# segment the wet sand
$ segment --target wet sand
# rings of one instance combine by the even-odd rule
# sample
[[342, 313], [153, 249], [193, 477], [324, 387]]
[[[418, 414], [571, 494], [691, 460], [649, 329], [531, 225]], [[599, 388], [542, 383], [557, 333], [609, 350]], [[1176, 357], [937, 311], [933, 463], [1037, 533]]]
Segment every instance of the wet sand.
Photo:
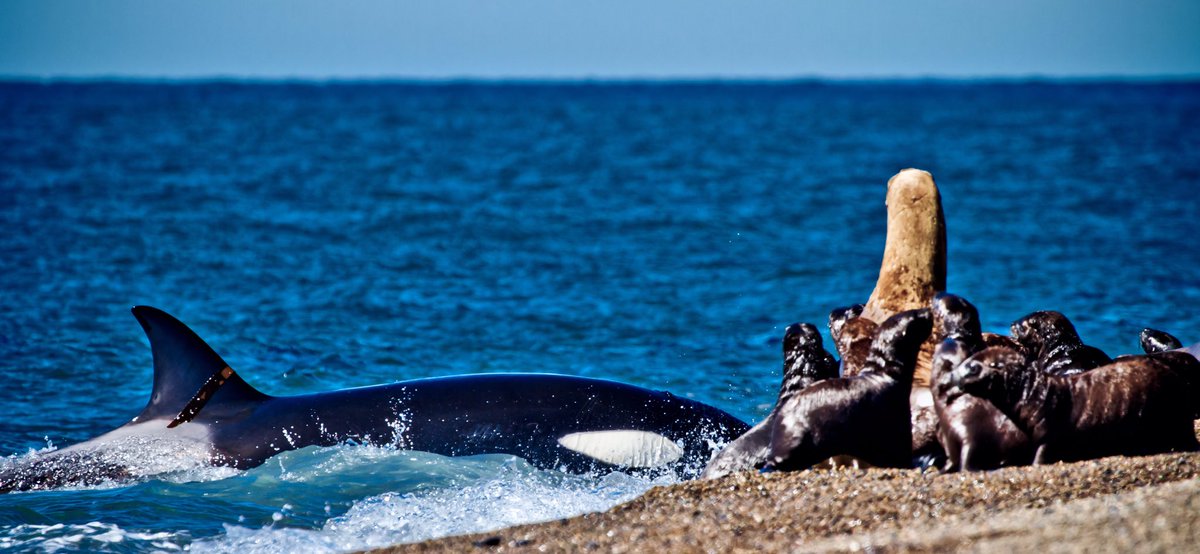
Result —
[[1009, 468], [988, 472], [941, 474], [935, 471], [867, 469], [816, 470], [762, 475], [748, 472], [710, 481], [695, 481], [651, 489], [641, 497], [602, 513], [390, 548], [383, 552], [581, 552], [664, 552], [846, 551], [867, 549], [889, 551], [979, 550], [1098, 551], [1194, 550], [1200, 542], [1200, 452], [1132, 458], [1121, 457], [1046, 466]]

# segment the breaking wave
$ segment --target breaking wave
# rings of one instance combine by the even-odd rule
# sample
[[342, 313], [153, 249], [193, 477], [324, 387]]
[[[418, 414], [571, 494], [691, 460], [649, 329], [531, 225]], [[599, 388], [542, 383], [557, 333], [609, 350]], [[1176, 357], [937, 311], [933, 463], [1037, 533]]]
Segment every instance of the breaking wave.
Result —
[[[202, 552], [341, 552], [567, 517], [605, 509], [633, 498], [652, 486], [676, 482], [673, 476], [646, 477], [615, 473], [582, 476], [536, 469], [518, 457], [500, 455], [451, 458], [427, 453], [361, 446], [347, 445], [324, 448], [311, 447], [278, 455], [259, 467], [246, 471], [210, 467], [171, 472], [126, 486], [108, 481], [85, 489], [21, 492], [0, 496], [0, 550], [47, 552], [183, 550]], [[63, 520], [90, 521], [84, 524], [61, 524]]]

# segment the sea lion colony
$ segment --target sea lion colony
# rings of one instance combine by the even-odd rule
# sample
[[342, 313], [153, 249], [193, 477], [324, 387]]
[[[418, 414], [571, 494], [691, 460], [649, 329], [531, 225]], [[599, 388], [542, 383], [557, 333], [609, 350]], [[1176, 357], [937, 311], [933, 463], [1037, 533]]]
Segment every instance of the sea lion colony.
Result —
[[[785, 346], [784, 381], [776, 405], [768, 417], [716, 455], [701, 477], [714, 478], [739, 470], [792, 470], [809, 468], [828, 460], [844, 463], [847, 457], [864, 466], [911, 467], [935, 463], [945, 471], [993, 469], [1006, 466], [1082, 460], [1111, 455], [1139, 455], [1199, 449], [1192, 422], [1200, 412], [1200, 361], [1190, 354], [1167, 349], [1180, 343], [1167, 333], [1146, 328], [1141, 334], [1145, 354], [1109, 358], [1096, 348], [1082, 344], [1070, 321], [1059, 312], [1038, 311], [1013, 323], [1009, 338], [980, 332], [978, 311], [960, 296], [940, 292], [927, 309], [904, 311], [889, 318], [873, 333], [869, 352], [859, 374], [831, 371], [830, 358], [812, 324], [789, 325]], [[932, 416], [912, 407], [913, 375], [921, 345], [931, 336], [939, 342], [931, 363]], [[917, 434], [932, 433], [936, 448], [918, 450]], [[845, 325], [846, 308], [830, 314], [835, 326]], [[838, 349], [841, 358], [854, 354]]]

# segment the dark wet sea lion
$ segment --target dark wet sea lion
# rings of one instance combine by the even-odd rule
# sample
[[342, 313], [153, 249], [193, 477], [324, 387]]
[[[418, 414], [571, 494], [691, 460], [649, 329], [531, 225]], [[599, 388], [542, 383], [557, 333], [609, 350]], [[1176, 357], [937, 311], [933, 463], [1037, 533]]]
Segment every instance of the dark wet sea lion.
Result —
[[1194, 394], [1192, 398], [1193, 414], [1194, 419], [1200, 419], [1200, 360], [1189, 350], [1181, 348], [1147, 355], [1147, 357], [1163, 361], [1174, 367], [1181, 368], [1181, 372], [1193, 388]]
[[[931, 369], [930, 388], [914, 388], [912, 407], [913, 445], [914, 457], [923, 457], [944, 462], [953, 470], [959, 465], [959, 452], [963, 446], [961, 440], [947, 441], [942, 428], [946, 405], [962, 393], [944, 384], [946, 369], [939, 375], [937, 370], [939, 361], [935, 350]], [[964, 354], [956, 362], [983, 348], [986, 340], [995, 340], [996, 335], [981, 333], [977, 309], [963, 298], [946, 292], [938, 292], [931, 301], [931, 315], [933, 326], [931, 336], [940, 343], [948, 339], [953, 339]], [[950, 360], [944, 356], [940, 363], [944, 366]], [[923, 391], [928, 400], [918, 395]], [[960, 405], [954, 413], [966, 407]], [[961, 403], [970, 403], [969, 398]], [[939, 376], [943, 382], [939, 387]], [[918, 400], [926, 400], [922, 405]]]
[[820, 381], [781, 400], [772, 422], [768, 467], [780, 470], [804, 469], [834, 456], [848, 455], [874, 466], [889, 467], [909, 467], [911, 463], [911, 434], [909, 399], [918, 351], [930, 332], [931, 326], [928, 309], [902, 312], [891, 317], [880, 326], [867, 359], [866, 370], [854, 377], [842, 377]]
[[985, 398], [1011, 418], [1029, 437], [1036, 446], [1034, 464], [1091, 459], [1111, 455], [1143, 455], [1173, 451], [1193, 451], [1199, 448], [1193, 426], [1200, 362], [1184, 353], [1125, 358], [1092, 370], [1069, 376], [1052, 375], [1033, 368], [1021, 353], [1003, 348], [988, 348], [977, 353], [953, 369], [951, 383], [967, 393]]
[[733, 472], [763, 468], [769, 451], [771, 423], [777, 409], [784, 399], [818, 381], [839, 376], [837, 361], [823, 348], [820, 334], [812, 324], [798, 323], [789, 326], [785, 331], [783, 346], [784, 359], [783, 378], [775, 407], [767, 417], [721, 450], [706, 466], [699, 478], [706, 479], [717, 478]]
[[939, 348], [945, 339], [953, 339], [960, 342], [962, 346], [968, 350], [968, 355], [983, 348], [984, 341], [977, 309], [967, 300], [957, 295], [945, 292], [936, 294], [931, 304], [931, 316], [933, 324], [932, 332], [939, 342]]
[[1011, 327], [1011, 336], [1020, 346], [1021, 352], [1043, 372], [1059, 375], [1070, 375], [1082, 372], [1111, 363], [1112, 359], [1100, 350], [1083, 344], [1073, 324], [1061, 313], [1054, 311], [1039, 311], [1030, 314], [1014, 322]]
[[[951, 383], [952, 369], [967, 359], [967, 348], [960, 342], [950, 337], [935, 351], [933, 368], [934, 386], [934, 405], [939, 420], [938, 439], [944, 450], [947, 460], [944, 470], [950, 472], [961, 470], [974, 471], [1031, 463], [1033, 454], [1033, 445], [1027, 434], [1014, 423], [1011, 418], [987, 400], [964, 392]], [[1005, 349], [1017, 354], [1017, 350]]]
[[1028, 463], [1032, 457], [1032, 446], [1027, 436], [1002, 412], [988, 401], [963, 392], [950, 383], [952, 370], [970, 356], [987, 347], [989, 342], [1000, 344], [1016, 344], [1005, 337], [982, 332], [977, 309], [963, 297], [942, 292], [935, 297], [931, 308], [934, 324], [934, 334], [943, 340], [934, 354], [932, 369], [932, 388], [934, 407], [939, 422], [937, 436], [947, 458], [946, 471], [991, 469], [1005, 465]]
[[824, 348], [820, 332], [810, 323], [794, 323], [786, 328], [782, 343], [784, 360], [783, 367], [783, 378], [777, 401], [820, 380], [837, 376], [837, 360]]
[[1182, 348], [1182, 344], [1180, 340], [1168, 333], [1150, 328], [1144, 328], [1141, 332], [1139, 338], [1140, 345], [1146, 354], [1154, 354]]

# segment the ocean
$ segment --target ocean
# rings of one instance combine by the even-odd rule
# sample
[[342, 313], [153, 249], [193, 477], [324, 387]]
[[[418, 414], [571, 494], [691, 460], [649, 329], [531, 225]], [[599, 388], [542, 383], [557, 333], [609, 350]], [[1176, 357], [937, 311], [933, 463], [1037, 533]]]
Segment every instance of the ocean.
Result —
[[[931, 170], [941, 190], [948, 227], [949, 289], [978, 305], [985, 330], [1004, 332], [1011, 321], [1034, 310], [1057, 309], [1072, 319], [1084, 340], [1113, 355], [1138, 351], [1137, 334], [1144, 326], [1168, 330], [1188, 343], [1200, 340], [1200, 82], [1008, 81], [496, 83], [488, 82], [0, 82], [0, 353], [0, 453], [8, 463], [89, 438], [127, 422], [148, 400], [152, 372], [149, 345], [128, 309], [141, 303], [167, 310], [197, 331], [252, 385], [269, 394], [299, 394], [425, 377], [486, 372], [548, 372], [619, 380], [704, 401], [754, 423], [769, 411], [779, 385], [782, 330], [794, 321], [823, 325], [830, 309], [866, 300], [875, 283], [886, 231], [885, 184], [901, 168]], [[580, 476], [539, 469], [501, 454], [460, 458], [351, 444], [286, 452], [249, 471], [162, 463], [162, 473], [137, 482], [0, 495], [0, 549], [19, 551], [345, 551], [603, 510], [673, 478], [614, 474]]]

